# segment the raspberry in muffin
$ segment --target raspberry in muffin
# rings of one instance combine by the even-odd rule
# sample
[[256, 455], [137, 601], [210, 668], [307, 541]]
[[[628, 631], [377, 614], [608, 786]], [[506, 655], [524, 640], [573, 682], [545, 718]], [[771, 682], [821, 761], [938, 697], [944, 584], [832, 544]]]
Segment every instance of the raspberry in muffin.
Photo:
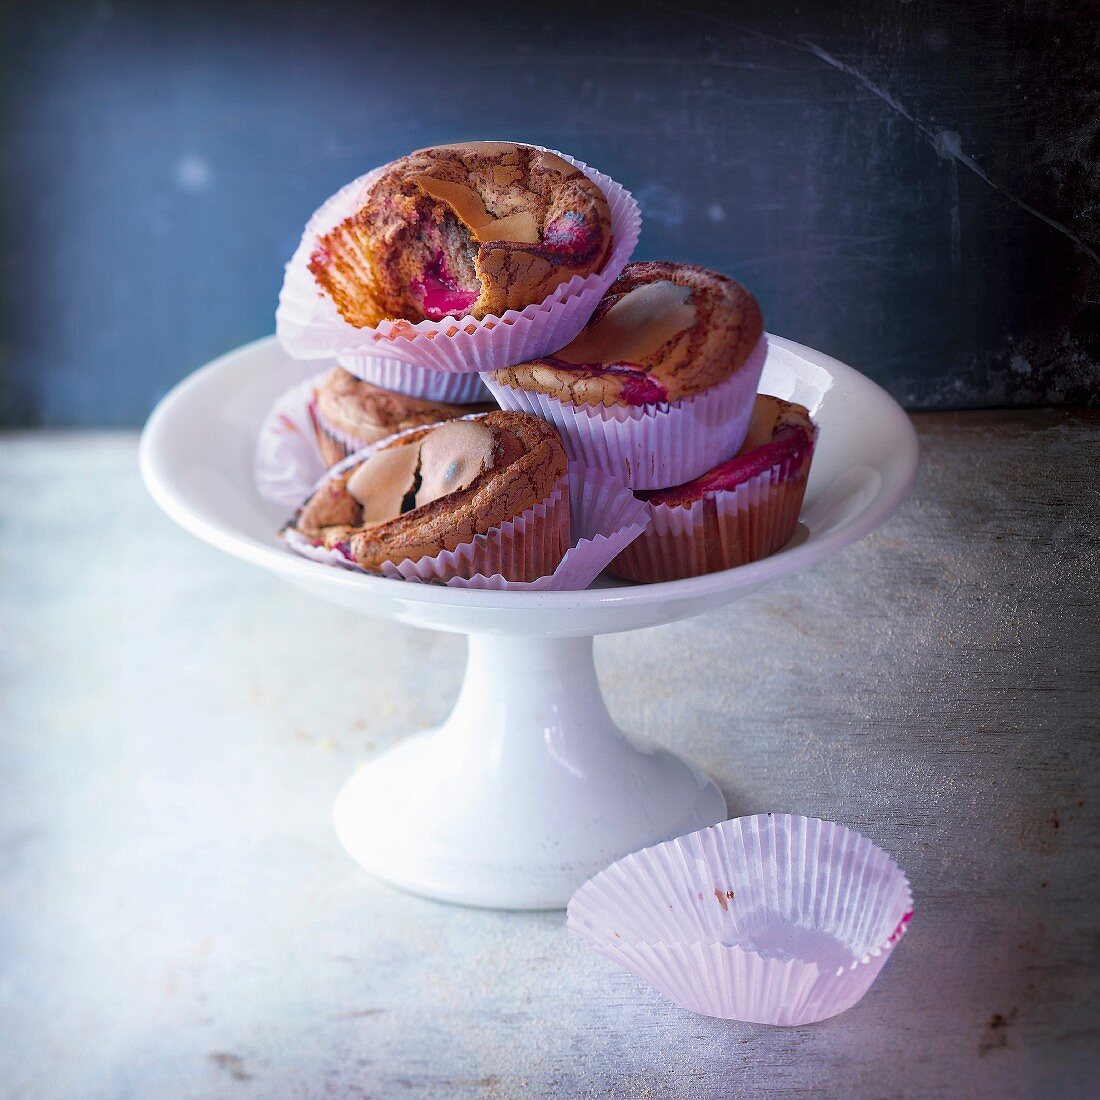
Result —
[[358, 211], [321, 237], [308, 265], [318, 285], [331, 296], [344, 320], [357, 327], [374, 327], [383, 319], [439, 320], [447, 316], [479, 318], [541, 302], [562, 282], [599, 271], [609, 253], [612, 222], [605, 195], [582, 171], [553, 154], [510, 142], [480, 141], [419, 150], [390, 164], [364, 194]]

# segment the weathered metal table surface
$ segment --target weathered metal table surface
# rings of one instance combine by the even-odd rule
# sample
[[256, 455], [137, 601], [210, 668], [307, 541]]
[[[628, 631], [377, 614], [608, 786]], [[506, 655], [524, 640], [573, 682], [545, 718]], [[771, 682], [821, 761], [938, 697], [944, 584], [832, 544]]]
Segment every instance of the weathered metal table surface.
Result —
[[338, 848], [328, 821], [333, 794], [355, 764], [404, 730], [430, 725], [446, 714], [460, 678], [463, 639], [362, 620], [316, 601], [188, 537], [157, 511], [139, 483], [134, 435], [6, 436], [2, 446], [3, 735], [0, 745], [0, 1088], [5, 1097], [711, 1096], [1082, 1096], [1095, 1087], [1098, 1060], [1097, 570], [1097, 417], [1024, 412], [918, 415], [925, 465], [913, 501], [879, 533], [820, 567], [707, 617], [597, 642], [597, 661], [612, 711], [625, 727], [691, 754], [719, 779], [734, 814], [780, 809], [827, 817], [858, 828], [893, 853], [911, 878], [918, 908], [911, 932], [861, 1005], [824, 1024], [787, 1031], [687, 1015], [565, 934], [562, 913], [514, 914], [458, 909], [399, 894], [369, 879]]

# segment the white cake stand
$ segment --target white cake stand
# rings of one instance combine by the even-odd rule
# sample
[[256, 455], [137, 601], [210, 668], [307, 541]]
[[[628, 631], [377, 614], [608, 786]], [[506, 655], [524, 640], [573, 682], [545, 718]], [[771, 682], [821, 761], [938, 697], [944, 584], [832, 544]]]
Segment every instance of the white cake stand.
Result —
[[191, 375], [163, 399], [148, 421], [141, 442], [141, 467], [149, 491], [170, 516], [199, 538], [348, 609], [469, 636], [469, 664], [455, 709], [439, 729], [409, 736], [356, 771], [336, 799], [335, 826], [343, 846], [363, 867], [397, 886], [442, 900], [502, 908], [560, 908], [586, 878], [625, 853], [724, 819], [725, 802], [715, 783], [693, 765], [664, 749], [637, 745], [616, 726], [604, 706], [593, 663], [592, 636], [647, 627], [685, 618], [744, 597], [771, 581], [826, 558], [879, 526], [906, 498], [916, 474], [918, 448], [908, 417], [886, 393], [856, 371], [822, 354], [773, 337], [761, 390], [808, 405], [821, 429], [798, 534], [784, 550], [762, 562], [698, 578], [643, 587], [602, 580], [589, 591], [536, 593], [469, 591], [363, 576], [307, 561], [286, 550], [275, 535], [286, 516], [258, 496], [252, 481], [253, 452], [260, 422], [276, 397], [318, 365], [291, 361], [270, 337], [234, 351]]

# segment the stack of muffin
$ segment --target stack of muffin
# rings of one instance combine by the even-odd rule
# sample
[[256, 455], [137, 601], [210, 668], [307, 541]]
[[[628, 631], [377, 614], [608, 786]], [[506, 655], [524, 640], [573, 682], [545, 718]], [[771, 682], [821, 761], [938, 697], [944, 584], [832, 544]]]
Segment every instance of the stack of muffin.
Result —
[[[815, 430], [806, 408], [756, 393], [768, 349], [760, 309], [750, 292], [727, 276], [691, 264], [616, 261], [616, 216], [606, 193], [610, 181], [542, 149], [502, 142], [479, 142], [421, 150], [372, 173], [345, 216], [330, 226], [311, 222], [287, 278], [310, 279], [336, 324], [374, 338], [378, 352], [344, 356], [317, 388], [309, 410], [322, 457], [334, 470], [290, 520], [291, 545], [325, 547], [370, 573], [430, 558], [432, 580], [494, 572], [511, 582], [528, 582], [552, 574], [571, 544], [569, 478], [594, 467], [623, 482], [645, 506], [646, 528], [607, 565], [613, 575], [639, 582], [669, 581], [738, 566], [775, 553], [795, 530], [814, 448]], [[510, 328], [519, 322], [557, 342], [519, 363], [509, 357]], [[465, 334], [479, 343], [475, 369], [448, 362], [446, 372], [431, 367], [448, 341]], [[413, 346], [429, 346], [433, 356], [418, 364]]]

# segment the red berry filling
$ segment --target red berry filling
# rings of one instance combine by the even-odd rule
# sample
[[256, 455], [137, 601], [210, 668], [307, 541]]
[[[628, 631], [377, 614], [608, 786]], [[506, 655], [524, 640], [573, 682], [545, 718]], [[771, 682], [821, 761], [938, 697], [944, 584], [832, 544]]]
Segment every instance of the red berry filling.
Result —
[[663, 384], [636, 365], [627, 363], [604, 364], [600, 363], [582, 364], [570, 363], [549, 355], [544, 361], [561, 370], [584, 372], [589, 375], [600, 376], [612, 375], [620, 380], [620, 397], [623, 403], [634, 406], [657, 404], [667, 400], [667, 389]]
[[461, 317], [466, 315], [477, 300], [480, 291], [464, 289], [448, 269], [443, 252], [439, 250], [421, 278], [413, 280], [410, 287], [412, 294], [419, 302], [424, 315], [432, 320], [439, 320], [447, 316]]
[[543, 243], [548, 249], [570, 254], [570, 258], [576, 262], [585, 262], [595, 254], [601, 243], [601, 237], [596, 226], [590, 225], [582, 213], [571, 211], [560, 215], [544, 227]]
[[730, 490], [786, 460], [799, 463], [813, 448], [812, 435], [800, 427], [791, 425], [780, 429], [771, 441], [745, 454], [737, 455], [690, 482], [672, 488], [636, 492], [637, 496], [652, 503], [671, 505], [681, 505], [720, 491]]

